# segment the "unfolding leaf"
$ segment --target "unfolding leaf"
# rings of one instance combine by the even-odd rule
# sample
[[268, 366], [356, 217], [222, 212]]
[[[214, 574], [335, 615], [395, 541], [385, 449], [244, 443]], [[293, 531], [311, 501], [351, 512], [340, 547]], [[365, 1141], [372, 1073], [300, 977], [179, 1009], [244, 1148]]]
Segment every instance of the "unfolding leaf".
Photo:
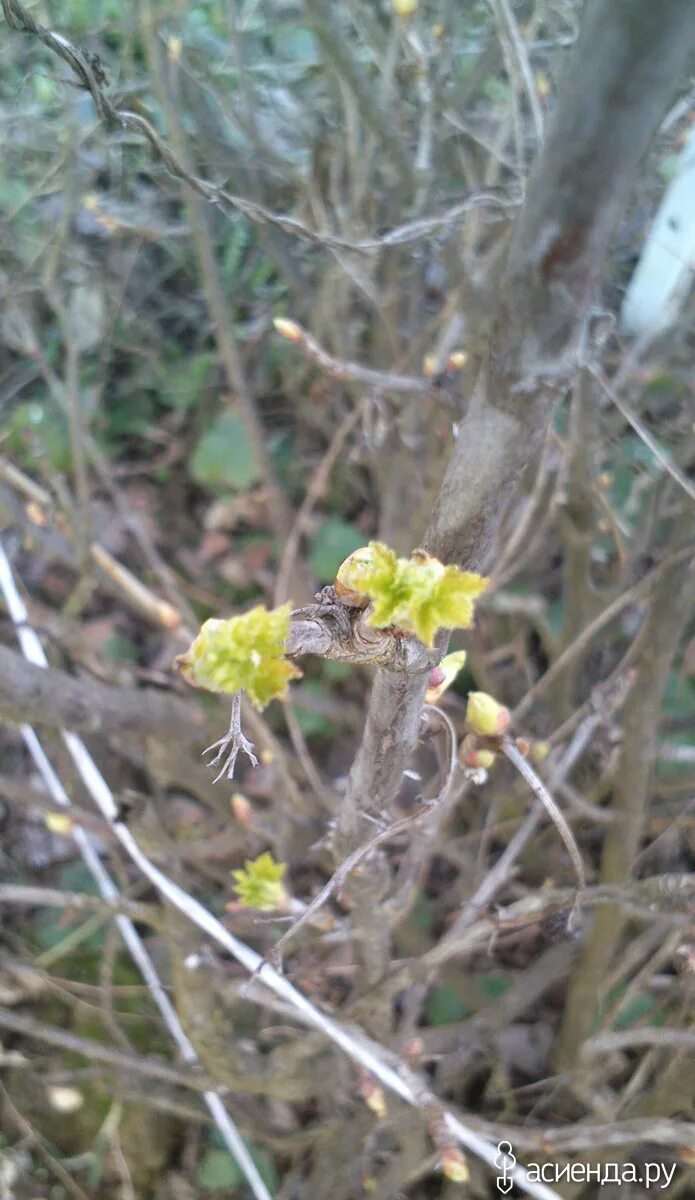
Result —
[[244, 906], [262, 911], [275, 911], [283, 909], [287, 905], [288, 893], [282, 881], [286, 869], [285, 864], [277, 862], [269, 852], [264, 852], [254, 860], [246, 861], [243, 868], [234, 870], [232, 874], [240, 901]]
[[432, 646], [436, 632], [441, 628], [467, 627], [472, 623], [474, 602], [489, 581], [475, 573], [462, 571], [456, 566], [447, 566], [423, 551], [414, 551], [410, 559], [398, 558], [391, 549], [378, 542], [371, 542], [369, 546], [357, 551], [344, 562], [337, 575], [338, 584], [354, 593], [368, 597], [372, 604], [369, 623], [378, 628], [393, 626], [414, 634], [428, 646]]
[[300, 677], [301, 673], [283, 654], [289, 630], [290, 604], [269, 611], [259, 605], [244, 614], [224, 620], [212, 619], [206, 621], [188, 651], [177, 658], [177, 666], [192, 685], [215, 692], [232, 694], [244, 689], [255, 706], [261, 710], [273, 699], [284, 695], [289, 680]]

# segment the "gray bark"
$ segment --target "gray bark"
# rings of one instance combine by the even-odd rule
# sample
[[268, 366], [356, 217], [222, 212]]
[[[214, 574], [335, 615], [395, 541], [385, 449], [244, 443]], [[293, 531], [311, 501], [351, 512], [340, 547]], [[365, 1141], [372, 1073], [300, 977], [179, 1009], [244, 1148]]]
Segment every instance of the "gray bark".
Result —
[[109, 735], [151, 736], [170, 743], [188, 742], [198, 737], [204, 727], [202, 715], [198, 706], [152, 688], [117, 688], [73, 677], [55, 669], [37, 667], [27, 662], [22, 655], [0, 645], [0, 719], [17, 723], [24, 722], [86, 733], [103, 731]]

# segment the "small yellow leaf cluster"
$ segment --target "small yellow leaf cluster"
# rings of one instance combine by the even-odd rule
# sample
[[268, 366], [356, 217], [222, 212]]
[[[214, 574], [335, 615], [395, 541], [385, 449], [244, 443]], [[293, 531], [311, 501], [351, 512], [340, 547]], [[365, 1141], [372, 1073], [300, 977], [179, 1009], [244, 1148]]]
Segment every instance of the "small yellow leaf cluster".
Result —
[[224, 620], [212, 619], [206, 621], [188, 651], [177, 659], [177, 664], [187, 680], [194, 686], [221, 693], [236, 693], [243, 689], [257, 709], [262, 709], [273, 699], [284, 695], [288, 682], [302, 673], [283, 654], [289, 630], [290, 604], [269, 611], [259, 605], [244, 614]]
[[335, 591], [348, 602], [371, 601], [372, 609], [367, 622], [377, 628], [394, 627], [414, 635], [431, 648], [438, 629], [466, 628], [472, 623], [474, 601], [487, 586], [488, 580], [473, 572], [465, 572], [454, 566], [446, 566], [437, 559], [420, 550], [415, 550], [409, 559], [398, 558], [393, 550], [378, 542], [371, 542], [368, 546], [356, 551], [345, 560], [338, 572]]
[[289, 896], [282, 880], [286, 869], [285, 864], [276, 862], [270, 852], [264, 852], [256, 860], [246, 860], [244, 867], [231, 872], [235, 882], [235, 889], [243, 906], [261, 911], [277, 911], [286, 908]]

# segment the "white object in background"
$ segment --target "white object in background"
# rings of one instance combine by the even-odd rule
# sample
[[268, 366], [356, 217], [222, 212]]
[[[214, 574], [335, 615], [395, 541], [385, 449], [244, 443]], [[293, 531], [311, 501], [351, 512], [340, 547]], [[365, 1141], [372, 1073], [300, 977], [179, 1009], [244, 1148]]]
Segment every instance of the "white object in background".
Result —
[[687, 297], [695, 272], [695, 126], [679, 158], [675, 176], [667, 189], [626, 292], [621, 313], [621, 327], [625, 333], [636, 336], [652, 335], [666, 328], [675, 321]]

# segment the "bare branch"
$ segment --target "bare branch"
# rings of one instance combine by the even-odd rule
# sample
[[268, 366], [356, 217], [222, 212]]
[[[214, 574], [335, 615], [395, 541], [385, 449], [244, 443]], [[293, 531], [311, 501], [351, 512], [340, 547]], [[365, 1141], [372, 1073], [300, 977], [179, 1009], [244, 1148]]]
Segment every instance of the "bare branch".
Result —
[[30, 721], [55, 728], [61, 726], [85, 733], [103, 732], [111, 735], [150, 736], [166, 741], [177, 739], [190, 742], [199, 734], [203, 724], [201, 712], [196, 706], [163, 691], [152, 688], [111, 687], [88, 680], [75, 678], [53, 668], [42, 669], [28, 663], [18, 654], [0, 644], [0, 717], [16, 723]]
[[576, 873], [579, 892], [576, 898], [577, 905], [581, 902], [581, 892], [586, 888], [586, 877], [584, 865], [575, 839], [565, 817], [543, 782], [522, 754], [511, 738], [504, 737], [501, 743], [502, 751], [523, 777], [541, 802], [557, 829], [567, 849]]
[[640, 419], [618, 393], [617, 389], [612, 386], [593, 365], [587, 364], [587, 369], [623, 416], [632, 427], [660, 464], [686, 494], [691, 501], [695, 501], [695, 488], [684, 473], [680, 469], [669, 454], [653, 436]]
[[219, 207], [226, 216], [232, 208], [257, 224], [273, 226], [292, 236], [332, 251], [371, 254], [393, 245], [400, 245], [419, 240], [438, 230], [451, 230], [463, 214], [474, 208], [488, 206], [505, 208], [518, 203], [518, 198], [512, 198], [490, 191], [473, 194], [438, 216], [409, 223], [399, 227], [380, 237], [354, 241], [326, 231], [315, 231], [298, 219], [287, 214], [274, 213], [259, 203], [230, 192], [224, 187], [204, 179], [187, 170], [146, 118], [140, 114], [117, 106], [106, 94], [107, 76], [98, 57], [80, 49], [62, 35], [39, 24], [19, 0], [2, 0], [3, 11], [9, 27], [35, 36], [67, 63], [78, 79], [79, 85], [91, 94], [99, 117], [108, 129], [127, 130], [136, 134], [148, 143], [169, 174], [187, 184], [200, 196]]
[[294, 320], [278, 318], [274, 322], [275, 329], [284, 338], [294, 344], [309, 359], [317, 364], [326, 375], [342, 381], [361, 383], [378, 392], [417, 393], [429, 394], [436, 391], [431, 381], [420, 376], [404, 376], [394, 373], [376, 370], [354, 363], [338, 359], [328, 353], [307, 330]]

